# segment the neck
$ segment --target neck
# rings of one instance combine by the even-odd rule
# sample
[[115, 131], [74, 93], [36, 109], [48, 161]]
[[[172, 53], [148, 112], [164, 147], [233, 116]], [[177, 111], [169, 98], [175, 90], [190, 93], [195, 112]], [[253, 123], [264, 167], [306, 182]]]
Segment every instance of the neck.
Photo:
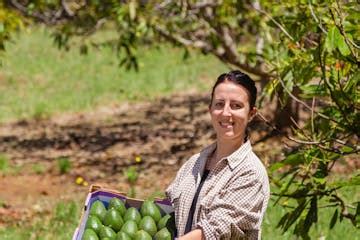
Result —
[[223, 140], [217, 139], [217, 145], [215, 154], [215, 158], [219, 161], [221, 159], [230, 155], [238, 149], [245, 142], [244, 140], [244, 136], [242, 136], [238, 141], [230, 140]]

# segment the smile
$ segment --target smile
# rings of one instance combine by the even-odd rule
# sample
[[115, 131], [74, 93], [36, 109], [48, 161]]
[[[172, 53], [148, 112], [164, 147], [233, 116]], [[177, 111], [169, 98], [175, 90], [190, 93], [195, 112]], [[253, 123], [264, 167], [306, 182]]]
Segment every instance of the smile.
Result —
[[220, 126], [225, 128], [229, 128], [233, 127], [234, 123], [232, 122], [219, 122]]

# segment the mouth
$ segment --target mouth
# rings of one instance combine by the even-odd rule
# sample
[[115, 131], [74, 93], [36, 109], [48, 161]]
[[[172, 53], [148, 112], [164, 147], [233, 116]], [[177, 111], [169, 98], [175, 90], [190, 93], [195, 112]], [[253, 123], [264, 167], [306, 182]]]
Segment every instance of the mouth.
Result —
[[220, 120], [219, 124], [221, 127], [226, 128], [231, 128], [235, 125], [234, 124], [233, 122], [221, 122]]

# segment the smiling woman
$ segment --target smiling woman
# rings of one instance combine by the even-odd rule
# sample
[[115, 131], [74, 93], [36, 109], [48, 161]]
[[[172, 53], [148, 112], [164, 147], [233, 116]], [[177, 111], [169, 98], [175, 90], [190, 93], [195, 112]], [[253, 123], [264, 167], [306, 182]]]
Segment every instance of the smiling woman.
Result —
[[[242, 85], [233, 81], [227, 80], [226, 75], [222, 75], [219, 79], [218, 84], [214, 88], [210, 105], [209, 107], [213, 126], [217, 134], [218, 140], [228, 140], [236, 138], [239, 143], [243, 141], [245, 136], [246, 126], [256, 113], [256, 109], [251, 100], [257, 96], [252, 97], [249, 90]], [[255, 92], [256, 95], [256, 89], [254, 84]]]
[[181, 167], [175, 179], [167, 189], [166, 194], [172, 202], [175, 210], [175, 218], [177, 226], [179, 240], [194, 239], [261, 239], [261, 224], [267, 205], [269, 197], [269, 182], [265, 168], [257, 156], [253, 153], [246, 129], [248, 124], [256, 113], [255, 103], [257, 90], [254, 81], [247, 75], [239, 71], [232, 71], [219, 76], [212, 90], [209, 111], [213, 127], [216, 133], [216, 142], [212, 144], [193, 156]]

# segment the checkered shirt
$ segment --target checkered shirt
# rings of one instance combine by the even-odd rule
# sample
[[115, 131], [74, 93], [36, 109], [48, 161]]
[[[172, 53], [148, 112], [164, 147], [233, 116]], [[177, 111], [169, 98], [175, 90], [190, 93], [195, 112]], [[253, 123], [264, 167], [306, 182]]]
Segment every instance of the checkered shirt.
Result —
[[[196, 208], [194, 214], [194, 220], [192, 224], [192, 229], [201, 228], [206, 240], [225, 239], [261, 239], [261, 224], [267, 205], [270, 194], [269, 187], [269, 182], [265, 167], [259, 159], [253, 152], [250, 142], [248, 140], [237, 150], [227, 157], [218, 162], [216, 166], [209, 174], [199, 194]], [[183, 235], [193, 199], [205, 168], [208, 157], [216, 148], [216, 143], [214, 143], [193, 156], [181, 167], [174, 180], [166, 190], [166, 194], [171, 201], [175, 211], [175, 219], [179, 237]]]

